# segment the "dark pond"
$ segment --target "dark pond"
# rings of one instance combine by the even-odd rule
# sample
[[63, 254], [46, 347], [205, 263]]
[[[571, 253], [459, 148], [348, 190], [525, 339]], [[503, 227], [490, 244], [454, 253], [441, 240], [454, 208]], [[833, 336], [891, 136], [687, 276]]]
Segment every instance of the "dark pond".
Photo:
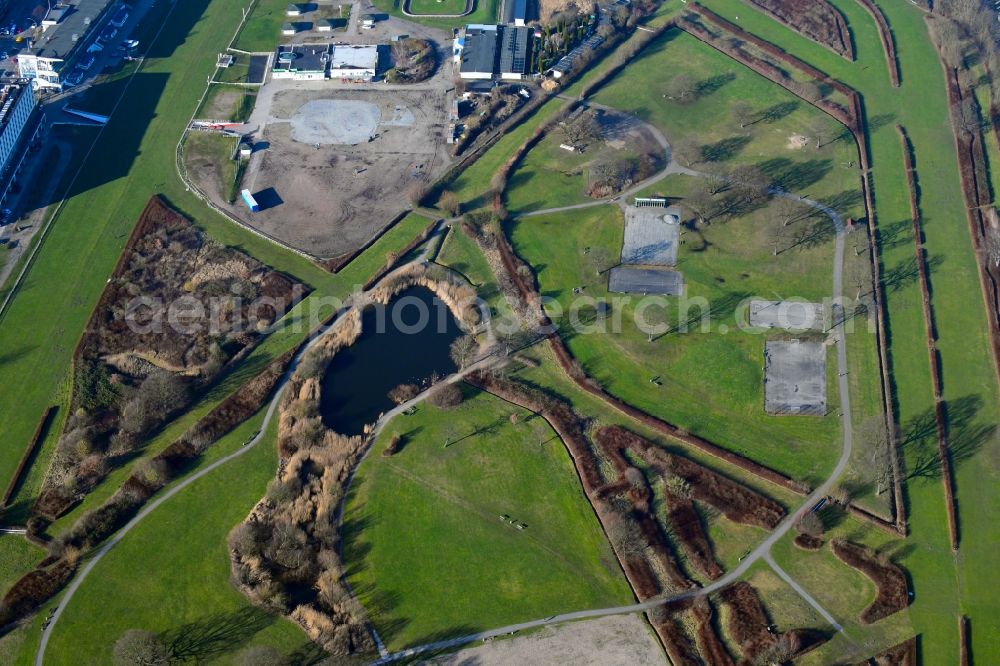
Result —
[[445, 304], [427, 288], [415, 287], [402, 292], [387, 305], [369, 308], [362, 316], [362, 334], [354, 344], [338, 352], [328, 366], [321, 382], [321, 415], [326, 426], [345, 435], [360, 434], [366, 424], [374, 423], [380, 414], [395, 406], [386, 394], [400, 384], [411, 383], [419, 384], [435, 373], [443, 376], [455, 371], [456, 367], [450, 356], [450, 344], [463, 334], [458, 324]]

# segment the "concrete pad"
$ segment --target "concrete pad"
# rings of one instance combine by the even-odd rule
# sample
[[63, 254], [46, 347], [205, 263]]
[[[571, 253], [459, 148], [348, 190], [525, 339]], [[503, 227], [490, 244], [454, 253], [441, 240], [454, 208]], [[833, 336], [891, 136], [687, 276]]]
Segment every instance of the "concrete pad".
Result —
[[627, 267], [616, 267], [611, 270], [609, 278], [609, 291], [619, 293], [632, 293], [670, 295], [682, 295], [684, 286], [682, 275], [677, 271], [666, 269], [650, 269]]
[[754, 300], [750, 302], [749, 317], [750, 326], [765, 328], [775, 328], [793, 330], [824, 330], [825, 312], [824, 304], [793, 301], [776, 301]]
[[765, 344], [765, 410], [770, 415], [808, 415], [821, 416], [826, 414], [827, 406], [826, 346], [821, 342], [786, 340], [767, 340]]
[[623, 264], [672, 266], [676, 264], [680, 229], [680, 210], [676, 207], [645, 207], [627, 206], [625, 213], [625, 227], [622, 257]]
[[360, 100], [342, 99], [319, 99], [309, 101], [302, 105], [290, 120], [292, 140], [312, 145], [356, 145], [368, 142], [375, 134], [381, 119], [381, 114], [378, 105]]

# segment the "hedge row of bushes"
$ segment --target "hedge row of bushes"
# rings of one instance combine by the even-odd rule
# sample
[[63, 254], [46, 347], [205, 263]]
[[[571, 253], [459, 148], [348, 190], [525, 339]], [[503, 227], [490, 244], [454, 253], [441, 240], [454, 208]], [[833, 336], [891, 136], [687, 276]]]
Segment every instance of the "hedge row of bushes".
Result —
[[875, 600], [860, 614], [860, 621], [864, 624], [872, 624], [909, 606], [909, 595], [906, 576], [902, 569], [890, 561], [887, 557], [861, 545], [835, 538], [831, 543], [832, 552], [846, 564], [862, 572], [875, 584], [877, 591]]
[[808, 38], [852, 61], [854, 60], [854, 50], [849, 30], [840, 12], [824, 0], [747, 0], [776, 20], [787, 25]]

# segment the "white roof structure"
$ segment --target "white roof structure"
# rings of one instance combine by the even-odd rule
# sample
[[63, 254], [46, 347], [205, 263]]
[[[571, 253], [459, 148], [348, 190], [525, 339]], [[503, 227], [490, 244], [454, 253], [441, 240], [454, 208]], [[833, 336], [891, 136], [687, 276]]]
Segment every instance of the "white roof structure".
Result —
[[377, 67], [378, 55], [377, 45], [334, 45], [330, 61], [331, 70], [366, 70], [374, 73]]

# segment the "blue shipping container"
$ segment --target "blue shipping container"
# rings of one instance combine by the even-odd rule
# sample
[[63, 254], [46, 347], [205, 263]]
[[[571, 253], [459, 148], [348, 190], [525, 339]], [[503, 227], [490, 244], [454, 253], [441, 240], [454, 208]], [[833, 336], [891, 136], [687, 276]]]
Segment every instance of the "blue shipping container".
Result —
[[244, 189], [241, 193], [243, 199], [246, 204], [252, 213], [256, 213], [260, 211], [259, 205], [254, 198], [251, 193], [249, 189]]

